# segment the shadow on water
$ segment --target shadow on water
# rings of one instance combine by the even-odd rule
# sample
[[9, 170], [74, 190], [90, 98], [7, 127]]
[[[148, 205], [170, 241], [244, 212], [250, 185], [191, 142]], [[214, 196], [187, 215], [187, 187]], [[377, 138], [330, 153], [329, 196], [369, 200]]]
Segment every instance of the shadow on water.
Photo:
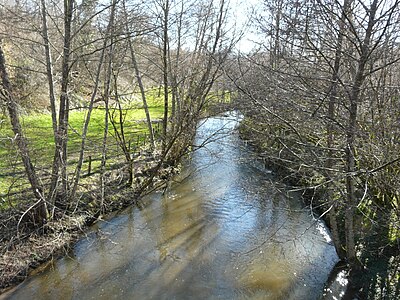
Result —
[[205, 145], [194, 153], [190, 161], [166, 193], [156, 192], [144, 198], [141, 207], [131, 207], [113, 218], [96, 224], [87, 236], [76, 244], [71, 255], [56, 262], [42, 274], [31, 277], [7, 295], [11, 299], [308, 299], [320, 299], [324, 284], [338, 259], [325, 225], [313, 219], [311, 214], [296, 196], [288, 197], [280, 192], [271, 181], [272, 175], [261, 168], [252, 154], [240, 140], [234, 130], [239, 120], [234, 114], [229, 117], [208, 119], [199, 129], [196, 145]]

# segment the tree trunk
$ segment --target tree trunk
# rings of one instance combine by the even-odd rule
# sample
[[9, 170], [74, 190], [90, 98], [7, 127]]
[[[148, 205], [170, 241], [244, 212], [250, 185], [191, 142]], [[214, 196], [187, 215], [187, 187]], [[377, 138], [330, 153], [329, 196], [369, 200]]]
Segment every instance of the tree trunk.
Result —
[[110, 37], [111, 28], [114, 22], [114, 7], [112, 7], [112, 11], [111, 13], [106, 35], [104, 39], [103, 46], [101, 51], [100, 58], [97, 68], [95, 81], [95, 85], [93, 89], [86, 118], [85, 119], [81, 140], [81, 145], [78, 162], [74, 173], [73, 184], [71, 191], [69, 195], [69, 199], [72, 200], [75, 196], [79, 182], [80, 178], [81, 171], [83, 163], [87, 134], [91, 117], [91, 114], [93, 110], [95, 100], [97, 95], [99, 84], [101, 71], [103, 64], [104, 57], [105, 51], [107, 47], [107, 43]]
[[115, 136], [124, 154], [126, 161], [128, 165], [128, 176], [129, 174], [128, 183], [130, 187], [133, 183], [133, 158], [131, 157], [130, 146], [131, 145], [127, 146], [126, 138], [125, 134], [124, 125], [124, 118], [122, 106], [119, 99], [119, 95], [116, 76], [114, 76], [114, 92], [115, 100], [117, 104], [118, 108], [119, 124], [119, 128], [117, 128], [117, 124], [114, 122], [112, 117], [110, 115], [110, 120], [112, 125], [114, 129]]
[[128, 41], [131, 54], [132, 64], [134, 68], [142, 99], [144, 111], [145, 111], [146, 119], [147, 124], [149, 133], [151, 148], [153, 152], [155, 148], [155, 142], [154, 135], [151, 118], [147, 102], [145, 91], [140, 72], [138, 66], [137, 62], [134, 48], [131, 39], [128, 40]]
[[113, 53], [114, 45], [114, 18], [116, 2], [118, 0], [112, 0], [111, 8], [110, 25], [110, 43], [108, 47], [107, 60], [106, 76], [104, 86], [104, 103], [105, 107], [104, 122], [104, 130], [102, 148], [102, 156], [100, 170], [100, 185], [101, 201], [100, 208], [103, 212], [104, 207], [105, 193], [105, 169], [107, 157], [107, 145], [109, 122], [109, 108], [110, 88], [112, 68]]
[[357, 261], [355, 245], [355, 236], [356, 228], [354, 228], [354, 215], [356, 211], [357, 203], [355, 192], [356, 191], [354, 178], [356, 169], [356, 161], [355, 157], [356, 149], [357, 124], [358, 108], [361, 88], [365, 78], [365, 68], [370, 52], [370, 46], [373, 29], [375, 22], [375, 16], [377, 9], [378, 0], [374, 0], [369, 11], [369, 20], [364, 39], [361, 46], [361, 53], [358, 63], [356, 75], [352, 87], [349, 99], [350, 101], [349, 116], [347, 128], [346, 167], [347, 176], [346, 177], [346, 183], [347, 201], [345, 215], [346, 239], [346, 247], [348, 262], [353, 266], [357, 266]]
[[171, 109], [172, 131], [174, 131], [175, 124], [179, 122], [180, 104], [180, 99], [178, 87], [178, 71], [180, 59], [181, 47], [183, 15], [184, 9], [184, 3], [185, 2], [181, 1], [181, 11], [179, 15], [179, 18], [177, 22], [177, 37], [176, 53], [174, 66], [172, 66], [172, 60], [170, 56], [170, 50], [169, 53], [169, 71], [171, 75], [171, 90], [172, 98]]
[[0, 70], [3, 90], [13, 132], [15, 136], [14, 139], [20, 152], [24, 167], [32, 190], [36, 199], [38, 200], [36, 205], [33, 208], [33, 221], [39, 225], [42, 225], [47, 219], [47, 209], [42, 187], [31, 160], [27, 142], [22, 130], [19, 118], [16, 101], [13, 96], [11, 84], [7, 73], [4, 53], [2, 49], [2, 41], [0, 38]]
[[168, 53], [169, 49], [168, 32], [169, 5], [169, 0], [165, 0], [163, 11], [164, 14], [163, 19], [163, 48], [162, 52], [163, 66], [163, 76], [164, 98], [164, 107], [163, 126], [162, 149], [165, 152], [167, 141], [167, 137], [168, 115], [169, 96], [168, 81]]
[[61, 89], [59, 113], [59, 119], [56, 140], [56, 146], [53, 164], [52, 177], [49, 194], [52, 200], [56, 196], [59, 177], [59, 171], [61, 167], [61, 175], [62, 185], [61, 196], [64, 201], [66, 198], [68, 189], [67, 172], [67, 152], [68, 130], [69, 104], [68, 92], [70, 64], [71, 31], [73, 8], [74, 0], [64, 0], [64, 35], [62, 68]]
[[52, 58], [50, 48], [50, 44], [48, 35], [47, 16], [46, 0], [41, 0], [42, 12], [42, 35], [44, 42], [44, 46], [46, 61], [46, 71], [49, 88], [49, 92], [50, 106], [52, 118], [52, 123], [55, 141], [56, 142], [57, 127], [58, 125], [57, 120], [57, 116], [55, 102], [56, 102], [55, 97], [54, 86], [53, 69]]
[[[328, 108], [327, 138], [327, 145], [328, 149], [334, 149], [334, 134], [335, 106], [337, 102], [338, 95], [337, 91], [339, 80], [339, 71], [342, 58], [343, 39], [345, 32], [345, 23], [348, 16], [352, 0], [345, 0], [343, 6], [341, 17], [339, 21], [339, 30], [337, 39], [337, 43], [335, 51], [335, 58], [332, 76], [332, 83], [330, 88]], [[337, 203], [333, 203], [329, 215], [329, 219], [334, 243], [339, 256], [342, 256], [342, 245], [340, 238], [339, 229], [337, 219]], [[331, 169], [333, 166], [333, 162], [334, 150], [328, 150], [327, 169]], [[334, 197], [328, 188], [328, 199], [332, 199]], [[333, 176], [332, 172], [328, 171], [329, 180]]]
[[[138, 66], [134, 47], [131, 38], [128, 39], [129, 48], [131, 56], [132, 63], [140, 91], [143, 104], [143, 107], [145, 111], [147, 124], [148, 127], [151, 146], [151, 150], [154, 151], [155, 147], [154, 131], [153, 130], [152, 126], [151, 119], [148, 107], [145, 91], [140, 72]], [[128, 16], [126, 8], [125, 1], [123, 3], [125, 18], [127, 19]], [[126, 25], [126, 31], [129, 32], [129, 27], [127, 22]]]
[[[52, 119], [52, 123], [54, 138], [54, 142], [56, 146], [58, 142], [58, 126], [56, 108], [55, 92], [54, 85], [53, 66], [48, 33], [47, 18], [47, 13], [46, 2], [45, 0], [41, 0], [42, 22], [42, 35], [44, 42], [44, 46], [46, 61], [46, 73], [48, 82], [49, 90], [49, 96], [50, 106]], [[48, 198], [51, 202], [53, 206], [53, 213], [55, 208], [54, 203], [54, 192], [52, 188]], [[55, 183], [56, 177], [50, 181]], [[53, 172], [55, 172], [54, 167], [53, 165]]]
[[275, 15], [275, 33], [274, 38], [273, 53], [273, 57], [271, 61], [272, 62], [272, 66], [273, 68], [277, 68], [278, 66], [280, 54], [280, 37], [281, 39], [280, 32], [280, 24], [282, 12], [282, 6], [283, 4], [281, 0], [279, 0], [277, 4]]

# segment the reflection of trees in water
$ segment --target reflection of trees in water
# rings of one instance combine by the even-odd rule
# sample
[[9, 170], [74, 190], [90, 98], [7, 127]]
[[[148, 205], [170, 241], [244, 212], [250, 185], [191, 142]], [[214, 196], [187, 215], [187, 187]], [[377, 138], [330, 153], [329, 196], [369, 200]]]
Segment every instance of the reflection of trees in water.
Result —
[[359, 259], [362, 269], [351, 270], [350, 275], [351, 280], [347, 294], [350, 297], [354, 298], [355, 295], [362, 299], [400, 299], [400, 247], [399, 240], [396, 242], [389, 241], [392, 234], [391, 230], [393, 220], [387, 217], [390, 213], [391, 207], [382, 204], [379, 208], [370, 206], [368, 211], [371, 215], [364, 214], [362, 226], [368, 228], [360, 239], [363, 250]]
[[[159, 267], [156, 274], [152, 274], [149, 278], [151, 282], [158, 283], [151, 292], [154, 299], [163, 298], [168, 294], [179, 295], [190, 295], [193, 289], [198, 289], [201, 285], [198, 281], [199, 274], [207, 274], [211, 269], [212, 257], [213, 253], [209, 250], [210, 244], [213, 244], [219, 233], [218, 226], [213, 222], [208, 220], [203, 209], [201, 195], [193, 191], [193, 186], [189, 183], [180, 185], [173, 191], [173, 195], [170, 190], [160, 200], [160, 209], [158, 212], [160, 216], [159, 229], [155, 237], [157, 241], [157, 246], [159, 258]], [[192, 270], [196, 268], [198, 272]], [[202, 292], [207, 295], [206, 291]]]
[[[325, 297], [322, 299], [337, 299], [332, 297], [332, 292], [331, 285], [336, 284], [339, 284], [344, 277], [346, 282], [342, 283], [343, 295], [341, 299], [369, 299], [373, 300], [384, 299], [400, 299], [400, 283], [399, 279], [400, 273], [400, 257], [397, 253], [396, 255], [385, 255], [377, 257], [363, 257], [365, 263], [364, 266], [364, 270], [352, 270], [348, 273], [348, 267], [341, 262], [335, 267], [330, 276], [327, 289], [325, 289]], [[334, 293], [333, 295], [340, 294], [338, 293]]]
[[188, 257], [193, 256], [196, 245], [201, 245], [202, 236], [202, 232], [205, 225], [201, 205], [199, 202], [199, 195], [192, 193], [184, 196], [180, 195], [178, 199], [163, 197], [161, 206], [162, 208], [162, 215], [160, 225], [160, 233], [157, 237], [160, 254], [160, 261], [164, 261], [169, 256], [176, 259], [180, 259], [178, 252]]

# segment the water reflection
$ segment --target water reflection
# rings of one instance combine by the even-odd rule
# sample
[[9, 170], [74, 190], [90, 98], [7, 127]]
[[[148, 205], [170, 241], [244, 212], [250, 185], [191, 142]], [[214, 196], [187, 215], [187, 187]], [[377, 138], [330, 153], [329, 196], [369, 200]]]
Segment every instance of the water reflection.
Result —
[[86, 238], [77, 243], [71, 256], [57, 261], [52, 268], [40, 275], [30, 278], [9, 295], [11, 299], [315, 299], [321, 295], [324, 283], [337, 260], [334, 248], [323, 236], [324, 225], [314, 221], [307, 209], [303, 209], [299, 200], [282, 194], [271, 184], [271, 176], [256, 166], [251, 154], [232, 131], [238, 123], [231, 118], [211, 118], [199, 128], [197, 145], [205, 145], [196, 152], [182, 174], [165, 194], [155, 193], [145, 198], [141, 209], [132, 207], [113, 219], [100, 223]]

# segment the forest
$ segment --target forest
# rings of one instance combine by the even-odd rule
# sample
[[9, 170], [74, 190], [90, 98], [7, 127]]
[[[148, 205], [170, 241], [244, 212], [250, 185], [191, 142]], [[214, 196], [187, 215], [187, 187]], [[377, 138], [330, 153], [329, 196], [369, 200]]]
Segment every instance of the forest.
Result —
[[261, 0], [246, 4], [224, 0], [152, 0], [148, 1], [118, 0], [49, 1], [45, 0], [1, 0], [0, 8], [0, 288], [5, 289], [22, 281], [30, 271], [53, 257], [64, 253], [86, 228], [109, 213], [139, 202], [142, 196], [156, 190], [168, 189], [169, 178], [180, 172], [180, 162], [197, 148], [193, 144], [199, 121], [208, 116], [231, 110], [239, 111], [244, 117], [239, 129], [240, 135], [284, 184], [301, 193], [316, 219], [326, 221], [341, 262], [339, 268], [348, 269], [352, 296], [361, 299], [397, 299], [400, 295], [400, 180], [398, 176], [400, 164], [400, 0]]

